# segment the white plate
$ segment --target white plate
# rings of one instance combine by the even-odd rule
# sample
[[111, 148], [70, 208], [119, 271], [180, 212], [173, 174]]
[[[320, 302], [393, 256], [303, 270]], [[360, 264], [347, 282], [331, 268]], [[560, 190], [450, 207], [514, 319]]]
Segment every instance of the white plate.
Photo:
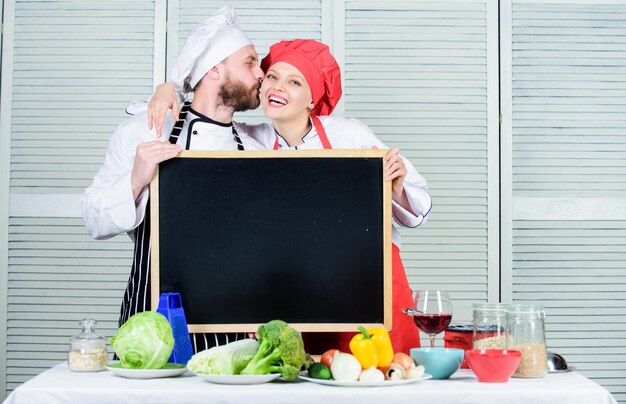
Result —
[[179, 376], [187, 371], [186, 365], [167, 363], [164, 368], [158, 369], [135, 369], [123, 368], [119, 362], [111, 362], [105, 368], [118, 376], [134, 379], [147, 379], [171, 377]]
[[266, 383], [276, 379], [281, 376], [280, 374], [248, 375], [211, 375], [209, 374], [193, 373], [197, 376], [202, 378], [207, 381], [214, 383], [221, 384], [237, 385], [258, 384]]
[[390, 380], [381, 381], [375, 382], [360, 382], [362, 381], [345, 382], [333, 380], [327, 380], [311, 378], [309, 377], [300, 375], [299, 378], [307, 381], [319, 384], [335, 386], [348, 387], [381, 387], [394, 386], [414, 383], [419, 381], [426, 380], [433, 377], [429, 374], [424, 374], [423, 376], [418, 378], [412, 379]]

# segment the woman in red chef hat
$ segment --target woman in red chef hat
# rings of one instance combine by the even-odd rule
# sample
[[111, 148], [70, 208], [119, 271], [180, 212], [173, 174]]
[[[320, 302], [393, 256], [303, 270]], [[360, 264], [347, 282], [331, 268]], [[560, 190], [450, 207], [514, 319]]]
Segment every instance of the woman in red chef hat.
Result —
[[[267, 148], [275, 150], [304, 149], [328, 149], [387, 148], [366, 125], [354, 119], [330, 116], [342, 95], [340, 68], [326, 45], [314, 40], [296, 40], [278, 42], [271, 46], [268, 55], [262, 60], [261, 67], [265, 73], [260, 92], [261, 104], [265, 114], [273, 124], [245, 125], [246, 132]], [[392, 182], [392, 212], [395, 223], [405, 227], [416, 227], [423, 223], [431, 208], [432, 202], [424, 179], [407, 160], [400, 156], [398, 148], [393, 148], [385, 155], [384, 179]], [[399, 253], [400, 235], [394, 226], [392, 233], [392, 328], [390, 335], [394, 351], [409, 353], [409, 349], [420, 345], [418, 330], [411, 317], [401, 312], [402, 308], [413, 306], [412, 294]], [[303, 333], [307, 352], [321, 353], [328, 349], [335, 348], [349, 353], [348, 343], [355, 332], [347, 333]], [[160, 88], [151, 100], [151, 108], [164, 98], [172, 98], [173, 88], [166, 86]], [[152, 111], [153, 117], [166, 111]]]

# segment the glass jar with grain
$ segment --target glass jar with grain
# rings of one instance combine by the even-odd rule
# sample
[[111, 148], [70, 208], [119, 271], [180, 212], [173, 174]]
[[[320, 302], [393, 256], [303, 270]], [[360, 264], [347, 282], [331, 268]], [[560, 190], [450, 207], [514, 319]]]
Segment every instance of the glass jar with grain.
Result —
[[504, 349], [506, 345], [506, 305], [498, 303], [480, 303], [478, 304], [473, 304], [473, 334], [472, 345], [473, 349]]
[[100, 336], [95, 333], [96, 320], [92, 318], [81, 319], [79, 323], [82, 328], [80, 333], [70, 339], [70, 349], [68, 353], [68, 363], [69, 369], [75, 372], [95, 372], [104, 370], [108, 362], [108, 355], [105, 338]]
[[543, 377], [548, 373], [547, 362], [547, 353], [545, 337], [545, 311], [542, 306], [517, 304], [508, 306], [507, 311], [507, 339], [506, 348], [522, 352], [522, 360], [513, 377], [523, 377], [530, 378]]

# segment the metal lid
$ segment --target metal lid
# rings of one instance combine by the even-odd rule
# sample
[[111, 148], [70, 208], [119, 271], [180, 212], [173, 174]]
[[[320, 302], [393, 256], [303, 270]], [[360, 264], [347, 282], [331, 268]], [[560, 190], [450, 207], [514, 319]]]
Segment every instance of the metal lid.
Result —
[[456, 325], [451, 325], [447, 327], [446, 331], [456, 332], [463, 333], [472, 333], [473, 331], [473, 326], [470, 324], [454, 324]]

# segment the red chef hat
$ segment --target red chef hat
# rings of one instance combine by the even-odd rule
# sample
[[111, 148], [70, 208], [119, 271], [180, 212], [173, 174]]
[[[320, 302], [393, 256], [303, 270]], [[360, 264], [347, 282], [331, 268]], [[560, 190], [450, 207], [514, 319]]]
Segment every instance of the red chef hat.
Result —
[[314, 104], [311, 115], [328, 115], [332, 112], [342, 95], [340, 67], [330, 52], [328, 46], [315, 40], [307, 40], [298, 39], [290, 41], [281, 41], [271, 46], [268, 55], [261, 61], [261, 67], [265, 73], [274, 63], [285, 62], [295, 66], [304, 76], [311, 90]]

